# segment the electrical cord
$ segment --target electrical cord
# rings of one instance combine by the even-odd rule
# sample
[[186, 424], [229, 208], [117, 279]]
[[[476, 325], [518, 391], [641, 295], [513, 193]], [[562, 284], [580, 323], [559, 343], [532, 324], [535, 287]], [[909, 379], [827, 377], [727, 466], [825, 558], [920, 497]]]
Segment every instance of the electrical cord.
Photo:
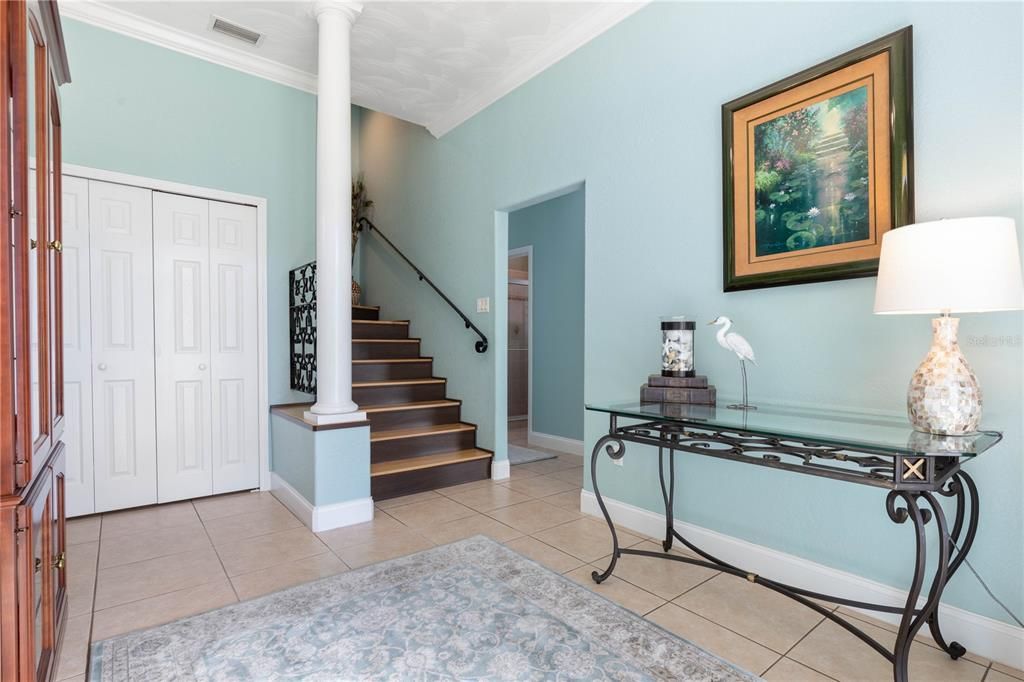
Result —
[[[964, 563], [978, 581], [989, 596], [1020, 626], [1024, 628], [1024, 622], [1002, 601], [995, 595], [975, 568], [971, 565], [970, 561], [965, 558]], [[962, 553], [962, 549], [954, 541], [953, 544], [957, 550]]]

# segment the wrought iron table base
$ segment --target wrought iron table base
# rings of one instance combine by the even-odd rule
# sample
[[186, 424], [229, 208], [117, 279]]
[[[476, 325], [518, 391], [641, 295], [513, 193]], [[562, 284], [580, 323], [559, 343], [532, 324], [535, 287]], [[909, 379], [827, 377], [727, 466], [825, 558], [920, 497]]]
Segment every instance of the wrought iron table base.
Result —
[[[611, 532], [613, 547], [610, 563], [603, 572], [594, 571], [591, 578], [599, 584], [610, 577], [620, 556], [627, 554], [665, 559], [704, 567], [741, 577], [793, 599], [836, 623], [863, 641], [892, 663], [894, 681], [907, 682], [911, 644], [918, 632], [926, 623], [935, 642], [955, 661], [967, 651], [957, 641], [947, 642], [940, 629], [938, 607], [944, 587], [963, 562], [974, 541], [978, 522], [978, 491], [971, 477], [957, 466], [947, 469], [942, 478], [926, 490], [900, 489], [895, 476], [885, 499], [885, 509], [890, 519], [897, 524], [911, 522], [915, 531], [916, 558], [914, 573], [904, 606], [890, 606], [823, 594], [778, 582], [732, 565], [695, 546], [674, 529], [675, 474], [674, 453], [688, 452], [744, 461], [756, 453], [766, 460], [754, 462], [779, 467], [779, 455], [796, 455], [809, 465], [819, 455], [811, 451], [821, 447], [821, 457], [836, 459], [835, 447], [818, 443], [768, 442], [761, 436], [733, 432], [696, 431], [658, 423], [619, 428], [612, 414], [610, 432], [598, 441], [592, 452], [591, 473], [594, 495]], [[659, 452], [659, 474], [666, 518], [664, 553], [620, 547], [615, 528], [599, 489], [596, 473], [599, 453], [603, 450], [614, 461], [625, 455], [625, 442], [655, 445]], [[814, 598], [855, 608], [901, 615], [895, 647], [890, 650], [845, 618], [819, 605]], [[933, 522], [939, 539], [937, 560], [926, 590], [926, 529]], [[935, 494], [955, 498], [956, 509], [951, 530]], [[698, 559], [668, 553], [676, 539], [703, 559]], [[859, 466], [878, 468], [877, 458], [869, 454]], [[730, 452], [712, 450], [723, 440], [731, 446]], [[668, 449], [668, 483], [665, 474], [665, 453]], [[923, 606], [916, 606], [922, 594], [926, 594]], [[743, 444], [743, 439], [755, 439], [754, 445]], [[876, 475], [870, 485], [882, 485]], [[810, 468], [812, 475], [828, 475]]]

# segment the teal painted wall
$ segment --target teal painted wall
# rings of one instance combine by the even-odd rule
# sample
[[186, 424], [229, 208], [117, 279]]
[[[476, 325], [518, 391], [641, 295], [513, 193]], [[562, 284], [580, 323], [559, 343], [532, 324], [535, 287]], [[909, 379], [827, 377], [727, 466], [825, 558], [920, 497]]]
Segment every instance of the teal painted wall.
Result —
[[270, 420], [271, 438], [271, 470], [286, 481], [312, 505], [322, 506], [370, 497], [370, 456], [369, 427], [363, 427], [314, 431], [309, 427], [298, 424], [273, 413]]
[[[930, 330], [927, 316], [872, 316], [874, 278], [723, 294], [720, 104], [909, 24], [914, 24], [915, 173], [918, 220], [975, 215], [1008, 215], [1022, 225], [1022, 5], [1006, 3], [653, 3], [438, 140], [420, 128], [371, 112], [363, 118], [361, 166], [377, 204], [377, 222], [467, 311], [479, 296], [493, 297], [492, 314], [470, 314], [492, 339], [491, 351], [481, 356], [472, 351], [473, 338], [445, 307], [379, 244], [367, 243], [363, 266], [368, 295], [390, 316], [409, 317], [453, 395], [465, 399], [464, 418], [481, 424], [481, 443], [503, 455], [505, 395], [496, 389], [505, 367], [504, 290], [508, 210], [584, 181], [586, 188], [585, 400], [597, 402], [635, 399], [638, 386], [659, 360], [658, 316], [683, 313], [701, 320], [729, 314], [757, 352], [760, 365], [751, 372], [752, 398], [902, 413], [907, 381], [929, 346]], [[690, 456], [682, 465], [676, 515], [694, 523], [894, 585], [908, 584], [912, 530], [887, 520], [880, 491]], [[1024, 612], [1024, 495], [1022, 348], [1024, 317], [1019, 312], [964, 316], [961, 327], [965, 350], [986, 392], [986, 425], [1005, 431], [1005, 442], [968, 466], [983, 493], [983, 518], [971, 561], [1012, 608]], [[652, 451], [630, 446], [621, 469], [609, 466], [603, 491], [613, 498], [655, 511], [660, 502]], [[714, 346], [713, 334], [703, 327], [697, 338], [698, 363], [724, 394], [740, 389], [735, 359]], [[955, 606], [1006, 620], [972, 577], [965, 573], [956, 576], [944, 599]], [[607, 426], [606, 419], [588, 413], [585, 440], [591, 447]]]
[[530, 353], [534, 362], [530, 389], [532, 396], [532, 431], [577, 440], [583, 439], [584, 347], [584, 258], [585, 240], [584, 191], [583, 189], [511, 212], [508, 216], [508, 249], [532, 245], [532, 332]]
[[[309, 397], [289, 390], [288, 343], [288, 270], [315, 258], [315, 152], [316, 96], [67, 18], [63, 22], [73, 81], [62, 89], [64, 162], [263, 197], [268, 201], [268, 293], [269, 397], [271, 403], [298, 401]], [[354, 127], [358, 130], [359, 108], [353, 110]]]

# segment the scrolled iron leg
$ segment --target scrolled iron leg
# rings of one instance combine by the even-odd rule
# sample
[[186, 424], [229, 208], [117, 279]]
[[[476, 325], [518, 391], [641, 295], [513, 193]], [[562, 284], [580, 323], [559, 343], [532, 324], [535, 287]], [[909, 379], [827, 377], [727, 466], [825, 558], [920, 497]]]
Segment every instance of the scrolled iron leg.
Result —
[[668, 553], [674, 543], [674, 489], [675, 485], [674, 462], [674, 450], [668, 449], [669, 465], [669, 482], [666, 487], [664, 467], [665, 448], [659, 447], [659, 475], [665, 511], [665, 521], [666, 525], [665, 538], [662, 544], [663, 550]]
[[[973, 543], [977, 530], [979, 518], [979, 497], [977, 489], [972, 479], [966, 472], [961, 471], [956, 473], [947, 485], [938, 493], [947, 497], [956, 497], [956, 508], [953, 526], [950, 532], [948, 547], [950, 558], [946, 579], [947, 583], [963, 562]], [[955, 641], [947, 643], [941, 632], [937, 607], [930, 615], [927, 622], [933, 639], [954, 661], [966, 654], [966, 647]], [[966, 532], [961, 541], [961, 535], [965, 528], [966, 520]]]
[[609, 457], [614, 460], [621, 459], [624, 455], [624, 444], [622, 440], [612, 435], [608, 435], [601, 438], [596, 444], [592, 452], [591, 465], [591, 474], [593, 490], [600, 509], [607, 523], [611, 533], [613, 546], [610, 563], [603, 573], [599, 573], [593, 570], [591, 578], [599, 584], [605, 580], [612, 574], [620, 554], [620, 550], [615, 528], [601, 494], [597, 481], [597, 471], [596, 466], [601, 449], [604, 448]]
[[[948, 581], [950, 564], [950, 537], [943, 510], [934, 496], [930, 492], [918, 493], [903, 491], [893, 491], [887, 496], [886, 505], [889, 516], [896, 523], [905, 523], [908, 519], [912, 521], [915, 530], [916, 558], [914, 574], [902, 615], [893, 654], [894, 678], [895, 682], [907, 682], [910, 651], [915, 636], [922, 626], [934, 617], [945, 586]], [[924, 606], [919, 611], [916, 604], [922, 593], [926, 568], [926, 526], [934, 520], [939, 539], [937, 563]], [[902, 500], [904, 506], [897, 508], [897, 500]], [[919, 506], [922, 501], [927, 504], [927, 509]]]

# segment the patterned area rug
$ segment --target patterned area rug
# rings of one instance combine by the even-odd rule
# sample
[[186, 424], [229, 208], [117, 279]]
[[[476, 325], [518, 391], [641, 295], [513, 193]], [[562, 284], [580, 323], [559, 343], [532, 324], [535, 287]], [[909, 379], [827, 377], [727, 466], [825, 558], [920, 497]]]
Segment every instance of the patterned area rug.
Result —
[[515, 465], [556, 458], [556, 455], [516, 445], [508, 444], [508, 457], [511, 465]]
[[243, 680], [468, 679], [477, 680], [642, 680], [663, 679], [743, 681], [758, 679], [486, 537], [480, 536], [359, 569], [179, 621], [93, 644], [91, 681]]

